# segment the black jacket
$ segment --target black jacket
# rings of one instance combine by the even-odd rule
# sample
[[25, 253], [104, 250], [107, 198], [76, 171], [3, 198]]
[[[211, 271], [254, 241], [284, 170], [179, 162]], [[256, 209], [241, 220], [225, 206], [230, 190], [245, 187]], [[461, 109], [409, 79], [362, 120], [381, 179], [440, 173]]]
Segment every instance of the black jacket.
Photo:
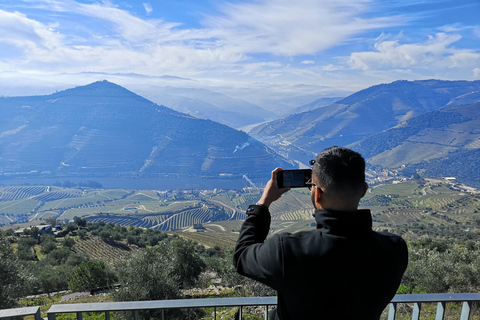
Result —
[[288, 233], [276, 234], [265, 242], [270, 226], [270, 214], [265, 206], [251, 205], [247, 211], [248, 216], [242, 226], [234, 255], [234, 265], [239, 273], [268, 285], [278, 292], [278, 307], [272, 319], [295, 319], [343, 319], [348, 320], [373, 319], [377, 320], [395, 294], [407, 265], [408, 256], [407, 247], [403, 239], [395, 235], [372, 231], [372, 221], [370, 211], [345, 212], [325, 210], [316, 210], [315, 215], [317, 226], [315, 230], [300, 232], [293, 234]]

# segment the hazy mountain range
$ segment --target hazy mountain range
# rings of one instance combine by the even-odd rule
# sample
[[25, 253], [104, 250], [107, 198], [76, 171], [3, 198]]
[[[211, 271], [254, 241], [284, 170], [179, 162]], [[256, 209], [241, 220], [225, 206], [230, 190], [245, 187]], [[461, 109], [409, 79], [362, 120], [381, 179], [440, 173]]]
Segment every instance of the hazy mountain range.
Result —
[[[429, 175], [457, 176], [474, 185], [480, 185], [479, 169], [480, 129], [480, 81], [428, 81], [398, 81], [365, 89], [344, 98], [320, 98], [291, 110], [292, 114], [269, 122], [264, 121], [279, 115], [247, 102], [208, 90], [167, 87], [155, 87], [129, 86], [138, 93], [143, 92], [148, 99], [110, 82], [102, 81], [43, 96], [6, 97], [0, 98], [0, 174], [27, 173], [88, 177], [103, 176], [139, 177], [179, 176], [214, 177], [227, 174], [235, 176], [263, 177], [275, 167], [294, 168], [294, 160], [305, 164], [324, 148], [333, 145], [348, 146], [363, 153], [370, 165], [403, 169], [405, 173], [422, 172]], [[246, 133], [232, 128], [256, 122], [265, 122]], [[199, 118], [217, 119], [223, 123]]]
[[168, 175], [183, 176], [217, 177], [222, 174], [237, 176], [245, 174], [251, 177], [268, 174], [275, 166], [294, 167], [291, 163], [246, 134], [214, 121], [199, 119], [156, 104], [113, 83], [103, 81], [45, 96], [12, 97], [0, 99], [0, 169], [5, 174], [27, 172], [69, 176], [90, 176], [155, 177]]
[[[469, 182], [480, 184], [480, 178], [471, 178], [477, 174], [467, 174], [474, 169], [478, 172], [480, 160], [472, 164], [472, 159], [477, 159], [480, 146], [479, 127], [480, 81], [449, 81], [430, 80], [426, 81], [398, 81], [388, 84], [383, 84], [362, 90], [332, 104], [263, 124], [252, 129], [249, 133], [256, 138], [270, 146], [282, 155], [299, 160], [305, 163], [323, 149], [332, 145], [349, 146], [362, 152], [370, 164], [391, 168], [398, 168], [407, 165], [408, 169], [422, 170], [434, 175], [470, 176]], [[443, 170], [453, 157], [458, 164], [455, 170]], [[458, 151], [470, 161], [468, 164], [462, 164], [462, 159], [457, 156]]]
[[279, 115], [244, 100], [232, 98], [223, 94], [204, 89], [171, 87], [165, 87], [138, 85], [129, 85], [130, 88], [140, 95], [156, 103], [193, 116], [203, 119], [209, 119], [229, 126], [233, 128], [238, 128], [249, 125], [263, 122], [277, 118]]

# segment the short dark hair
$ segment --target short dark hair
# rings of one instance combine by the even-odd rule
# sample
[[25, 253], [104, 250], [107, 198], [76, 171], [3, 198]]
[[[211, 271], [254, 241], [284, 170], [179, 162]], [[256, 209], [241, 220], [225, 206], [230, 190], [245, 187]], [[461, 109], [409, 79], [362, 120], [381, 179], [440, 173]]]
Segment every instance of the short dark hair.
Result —
[[331, 146], [318, 154], [316, 161], [312, 169], [313, 173], [325, 189], [333, 193], [340, 195], [354, 195], [363, 191], [364, 190], [365, 176], [365, 160], [359, 153], [344, 147]]

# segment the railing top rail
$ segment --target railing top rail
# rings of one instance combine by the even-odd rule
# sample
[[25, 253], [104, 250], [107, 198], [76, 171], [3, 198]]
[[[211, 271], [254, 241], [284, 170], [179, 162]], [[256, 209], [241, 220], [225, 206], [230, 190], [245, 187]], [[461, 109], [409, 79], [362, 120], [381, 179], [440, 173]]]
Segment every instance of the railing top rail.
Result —
[[480, 293], [445, 293], [443, 294], [399, 294], [394, 297], [391, 302], [398, 303], [404, 303], [427, 302], [452, 302], [475, 301], [480, 301]]
[[159, 300], [155, 301], [139, 301], [117, 302], [91, 303], [67, 304], [60, 304], [52, 305], [47, 314], [62, 313], [91, 312], [112, 311], [144, 310], [153, 309], [197, 308], [216, 307], [248, 306], [265, 305], [273, 305], [277, 304], [277, 297], [246, 297], [244, 298], [216, 298], [194, 299]]
[[19, 316], [32, 315], [36, 314], [39, 310], [40, 309], [37, 305], [33, 307], [26, 307], [20, 308], [6, 309], [0, 310], [0, 318], [8, 318], [15, 317]]
[[[226, 307], [267, 305], [277, 305], [277, 297], [242, 297], [240, 298], [215, 298], [193, 299], [160, 300], [152, 301], [138, 301], [116, 302], [92, 303], [66, 304], [60, 304], [52, 305], [47, 314], [66, 313], [89, 312], [124, 311], [135, 310], [164, 309], [189, 308]], [[392, 299], [391, 303], [420, 303], [480, 301], [480, 293], [453, 293], [449, 294], [403, 294], [397, 295]]]

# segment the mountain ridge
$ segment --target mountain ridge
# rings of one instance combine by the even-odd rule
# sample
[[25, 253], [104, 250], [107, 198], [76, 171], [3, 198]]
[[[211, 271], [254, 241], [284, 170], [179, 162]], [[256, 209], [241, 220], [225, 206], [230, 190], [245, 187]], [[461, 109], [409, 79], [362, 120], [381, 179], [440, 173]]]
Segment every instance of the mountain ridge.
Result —
[[473, 98], [471, 93], [480, 92], [480, 81], [452, 81], [430, 80], [408, 81], [400, 80], [389, 84], [382, 84], [359, 91], [333, 104], [302, 113], [293, 115], [257, 126], [248, 132], [254, 137], [265, 143], [284, 156], [306, 163], [312, 155], [332, 145], [349, 145], [367, 138], [372, 135], [395, 126], [416, 116], [446, 107], [448, 103], [461, 103], [461, 96]]
[[147, 177], [171, 175], [217, 177], [222, 174], [237, 176], [247, 175], [253, 177], [270, 172], [273, 166], [295, 167], [294, 165], [245, 133], [210, 120], [199, 119], [156, 104], [120, 86], [107, 81], [100, 81], [84, 86], [76, 87], [45, 96], [0, 98], [0, 108], [4, 117], [0, 123], [0, 165], [4, 173], [15, 172], [48, 172], [53, 175], [78, 176], [96, 176]]

